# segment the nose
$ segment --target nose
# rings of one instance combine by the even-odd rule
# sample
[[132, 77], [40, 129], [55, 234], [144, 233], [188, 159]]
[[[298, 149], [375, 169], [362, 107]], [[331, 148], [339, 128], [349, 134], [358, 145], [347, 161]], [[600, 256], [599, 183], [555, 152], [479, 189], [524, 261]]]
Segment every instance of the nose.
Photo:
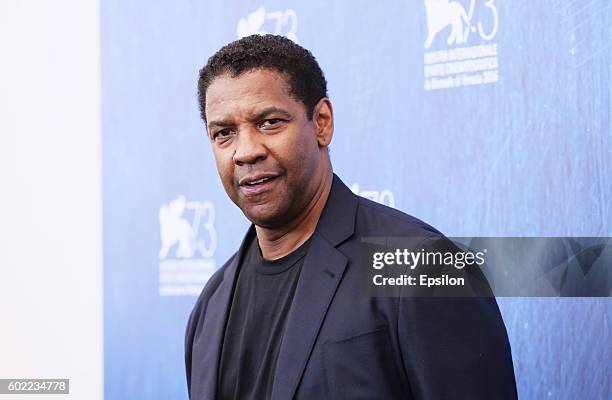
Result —
[[267, 149], [262, 142], [260, 136], [262, 135], [256, 130], [245, 129], [237, 133], [236, 144], [233, 160], [236, 165], [253, 164], [266, 158], [267, 154]]

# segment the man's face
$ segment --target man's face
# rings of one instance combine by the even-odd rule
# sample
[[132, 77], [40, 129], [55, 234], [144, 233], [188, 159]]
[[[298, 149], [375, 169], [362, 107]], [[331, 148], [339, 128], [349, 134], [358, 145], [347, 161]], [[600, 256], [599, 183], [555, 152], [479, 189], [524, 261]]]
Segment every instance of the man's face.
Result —
[[271, 228], [282, 226], [289, 223], [305, 209], [322, 183], [324, 162], [327, 151], [317, 140], [315, 118], [308, 120], [305, 105], [290, 95], [288, 81], [283, 74], [267, 69], [256, 69], [236, 77], [221, 75], [213, 80], [206, 93], [206, 113], [209, 133], [219, 175], [229, 197], [243, 212], [249, 220], [259, 226]]

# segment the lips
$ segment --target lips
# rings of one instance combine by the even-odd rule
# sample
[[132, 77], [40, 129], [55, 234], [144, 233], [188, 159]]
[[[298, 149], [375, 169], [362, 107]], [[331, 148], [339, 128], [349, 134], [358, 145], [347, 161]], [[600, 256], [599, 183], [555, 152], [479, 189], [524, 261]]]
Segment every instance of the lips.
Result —
[[258, 173], [260, 174], [255, 174], [244, 177], [240, 179], [239, 184], [241, 186], [252, 186], [264, 183], [267, 181], [278, 177], [278, 174], [264, 173]]
[[279, 175], [270, 173], [260, 173], [247, 176], [240, 179], [239, 184], [241, 191], [247, 196], [253, 196], [258, 195], [270, 190], [274, 185]]
[[274, 179], [271, 177], [265, 177], [260, 179], [248, 181], [243, 184], [247, 186], [252, 186], [263, 183], [271, 179]]

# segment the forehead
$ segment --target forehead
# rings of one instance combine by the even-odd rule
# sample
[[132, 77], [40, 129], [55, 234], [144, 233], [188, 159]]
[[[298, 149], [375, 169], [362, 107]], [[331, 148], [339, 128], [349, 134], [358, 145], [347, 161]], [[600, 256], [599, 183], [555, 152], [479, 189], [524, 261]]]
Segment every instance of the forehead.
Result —
[[254, 112], [264, 107], [273, 106], [290, 110], [303, 105], [290, 95], [290, 86], [286, 75], [276, 71], [267, 69], [259, 69], [246, 72], [233, 78], [230, 74], [224, 74], [217, 77], [212, 81], [206, 92], [206, 114], [209, 121], [214, 118], [221, 118], [238, 113], [245, 113]]

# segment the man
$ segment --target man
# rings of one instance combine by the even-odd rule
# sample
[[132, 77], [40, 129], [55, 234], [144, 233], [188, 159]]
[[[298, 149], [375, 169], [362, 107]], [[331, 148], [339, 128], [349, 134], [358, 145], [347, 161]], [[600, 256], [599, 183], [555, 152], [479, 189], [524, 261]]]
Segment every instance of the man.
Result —
[[311, 53], [284, 37], [254, 34], [221, 48], [200, 72], [199, 93], [201, 115], [206, 124], [221, 181], [229, 197], [252, 223], [237, 252], [209, 279], [190, 316], [186, 334], [186, 369], [190, 399], [205, 399], [496, 399], [517, 398], [508, 337], [494, 298], [427, 298], [396, 296], [363, 296], [358, 260], [360, 239], [365, 236], [406, 236], [439, 237], [437, 230], [399, 211], [354, 195], [333, 172], [328, 149], [334, 131], [332, 103], [328, 100], [325, 77]]

